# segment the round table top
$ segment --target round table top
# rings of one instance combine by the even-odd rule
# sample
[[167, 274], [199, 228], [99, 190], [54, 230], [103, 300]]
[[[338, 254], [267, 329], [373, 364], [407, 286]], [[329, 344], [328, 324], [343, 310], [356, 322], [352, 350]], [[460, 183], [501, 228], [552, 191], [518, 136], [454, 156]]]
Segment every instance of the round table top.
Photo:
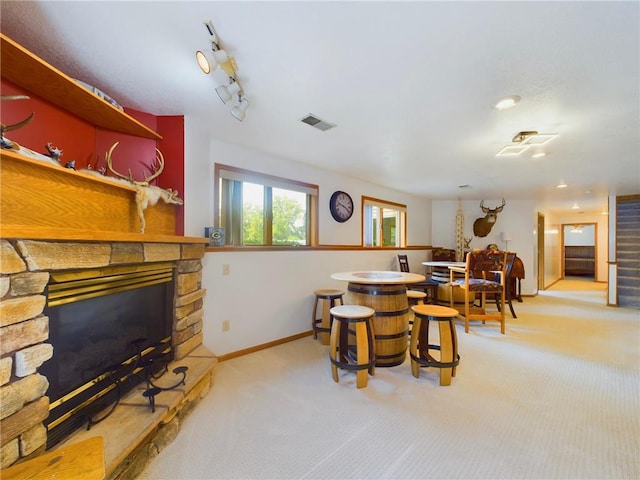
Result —
[[368, 284], [403, 284], [421, 282], [425, 280], [425, 275], [395, 271], [352, 271], [350, 272], [340, 272], [331, 274], [331, 279], [346, 281], [353, 283]]

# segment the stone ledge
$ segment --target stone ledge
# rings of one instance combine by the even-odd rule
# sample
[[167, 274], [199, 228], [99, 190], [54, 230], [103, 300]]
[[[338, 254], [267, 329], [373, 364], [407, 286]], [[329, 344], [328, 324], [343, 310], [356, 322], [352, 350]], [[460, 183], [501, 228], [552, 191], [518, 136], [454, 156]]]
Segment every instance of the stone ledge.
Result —
[[171, 372], [174, 367], [183, 365], [189, 367], [185, 384], [173, 390], [162, 392], [156, 396], [155, 410], [153, 414], [146, 398], [142, 396], [145, 386], [141, 384], [122, 398], [119, 404], [110, 416], [89, 430], [79, 430], [63, 442], [56, 446], [53, 450], [96, 436], [102, 436], [104, 440], [104, 451], [106, 478], [117, 478], [126, 467], [127, 462], [141, 449], [152, 440], [159, 427], [168, 423], [184, 408], [207, 393], [211, 384], [215, 366], [217, 362], [216, 356], [204, 346], [200, 345], [181, 360], [173, 362], [169, 367], [169, 372], [155, 382], [158, 386], [169, 385], [175, 382], [175, 375]]

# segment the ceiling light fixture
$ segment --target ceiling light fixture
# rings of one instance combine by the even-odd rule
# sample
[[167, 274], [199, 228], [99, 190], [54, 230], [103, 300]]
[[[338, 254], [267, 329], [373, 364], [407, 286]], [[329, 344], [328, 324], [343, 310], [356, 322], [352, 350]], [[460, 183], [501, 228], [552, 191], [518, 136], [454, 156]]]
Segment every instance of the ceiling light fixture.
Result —
[[215, 91], [222, 102], [225, 104], [232, 99], [233, 95], [238, 94], [241, 90], [240, 84], [234, 80], [228, 85], [223, 85], [216, 87]]
[[233, 57], [229, 56], [225, 50], [221, 49], [219, 40], [211, 21], [209, 20], [203, 22], [206, 29], [210, 37], [210, 50], [205, 51], [199, 50], [196, 53], [196, 59], [199, 66], [204, 73], [208, 74], [216, 70], [218, 65], [227, 77], [228, 85], [219, 85], [214, 89], [221, 101], [225, 104], [232, 101], [235, 103], [230, 112], [234, 117], [240, 121], [244, 120], [249, 103], [245, 96], [244, 91], [237, 77], [237, 66]]
[[207, 74], [217, 69], [218, 65], [225, 63], [229, 60], [227, 53], [223, 50], [218, 49], [216, 50], [213, 49], [216, 44], [212, 42], [212, 51], [204, 51], [198, 50], [196, 53], [196, 59], [199, 66], [204, 73]]
[[559, 135], [550, 133], [546, 134], [542, 134], [536, 131], [521, 131], [516, 134], [512, 139], [512, 143], [518, 143], [530, 145], [544, 145]]
[[547, 153], [543, 152], [537, 152], [533, 154], [532, 153], [532, 158], [541, 158], [547, 156]]
[[557, 134], [541, 134], [536, 131], [520, 131], [512, 139], [512, 143], [518, 145], [506, 145], [501, 151], [496, 154], [496, 156], [517, 156], [524, 152], [530, 145], [543, 145], [559, 135]]
[[565, 183], [563, 182], [559, 184], [555, 187], [560, 189], [564, 188], [566, 188], [569, 186]]
[[507, 145], [500, 150], [495, 156], [517, 156], [519, 155], [529, 148], [529, 145]]
[[499, 110], [505, 110], [514, 107], [521, 100], [521, 96], [514, 95], [512, 96], [505, 97], [501, 99], [495, 104], [495, 108]]
[[248, 99], [241, 97], [239, 104], [233, 107], [230, 112], [237, 120], [242, 121], [244, 120], [249, 104]]

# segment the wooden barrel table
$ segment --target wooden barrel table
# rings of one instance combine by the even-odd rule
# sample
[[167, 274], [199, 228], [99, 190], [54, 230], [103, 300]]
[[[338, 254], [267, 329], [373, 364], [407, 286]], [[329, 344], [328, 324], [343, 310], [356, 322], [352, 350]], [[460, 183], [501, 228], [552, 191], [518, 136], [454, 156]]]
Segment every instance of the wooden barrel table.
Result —
[[406, 290], [406, 284], [424, 281], [423, 275], [392, 271], [366, 271], [362, 272], [343, 272], [330, 275], [333, 279], [349, 281], [345, 304], [363, 305], [374, 309], [373, 327], [375, 343], [376, 367], [390, 367], [402, 364], [405, 360], [408, 342], [409, 321], [413, 315], [409, 307]]

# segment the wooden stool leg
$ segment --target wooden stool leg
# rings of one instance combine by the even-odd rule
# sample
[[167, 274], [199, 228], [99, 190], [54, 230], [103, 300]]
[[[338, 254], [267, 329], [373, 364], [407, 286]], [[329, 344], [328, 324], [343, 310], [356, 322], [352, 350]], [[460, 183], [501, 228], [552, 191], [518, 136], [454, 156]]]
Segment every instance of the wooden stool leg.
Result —
[[[356, 352], [357, 364], [359, 365], [368, 364], [370, 357], [367, 327], [365, 322], [355, 322], [356, 340]], [[367, 386], [368, 376], [368, 369], [361, 369], [357, 371], [357, 388], [363, 388]]]
[[315, 298], [314, 305], [312, 313], [312, 327], [313, 335], [314, 339], [317, 339], [316, 322], [317, 316], [316, 318], [317, 313], [317, 309], [319, 300], [317, 296]]
[[375, 362], [376, 358], [375, 343], [375, 336], [373, 324], [373, 318], [367, 324], [367, 331], [369, 347], [369, 361], [371, 365], [368, 371], [369, 371], [370, 375], [375, 375]]
[[[325, 299], [323, 303], [321, 322], [320, 324], [321, 328], [330, 329], [331, 327], [331, 319], [330, 310], [334, 305], [334, 299], [329, 300]], [[324, 345], [329, 345], [330, 338], [329, 330], [325, 331], [321, 331], [320, 335], [321, 343]]]
[[[453, 346], [453, 361], [456, 361], [458, 358], [458, 344], [457, 333], [455, 325], [454, 318], [450, 318], [450, 324]], [[454, 366], [452, 370], [452, 376], [454, 377], [456, 376], [456, 372], [457, 366]]]
[[[330, 358], [333, 360], [337, 360], [338, 345], [338, 341], [340, 336], [341, 322], [335, 319], [333, 319], [330, 340]], [[332, 377], [337, 384], [339, 380], [338, 375], [338, 369], [336, 365], [331, 361]]]
[[419, 356], [418, 347], [418, 338], [420, 333], [421, 327], [421, 316], [415, 315], [413, 328], [411, 334], [410, 347], [409, 349], [411, 361], [411, 367], [412, 373], [415, 378], [419, 378], [419, 374], [420, 366], [417, 361], [413, 359], [414, 356], [417, 357]]
[[[441, 353], [440, 361], [443, 363], [452, 363], [454, 360], [453, 333], [451, 330], [451, 323], [448, 321], [438, 321], [439, 328], [440, 340], [440, 355]], [[453, 367], [446, 367], [444, 368], [440, 368], [440, 386], [449, 386], [451, 382]]]

